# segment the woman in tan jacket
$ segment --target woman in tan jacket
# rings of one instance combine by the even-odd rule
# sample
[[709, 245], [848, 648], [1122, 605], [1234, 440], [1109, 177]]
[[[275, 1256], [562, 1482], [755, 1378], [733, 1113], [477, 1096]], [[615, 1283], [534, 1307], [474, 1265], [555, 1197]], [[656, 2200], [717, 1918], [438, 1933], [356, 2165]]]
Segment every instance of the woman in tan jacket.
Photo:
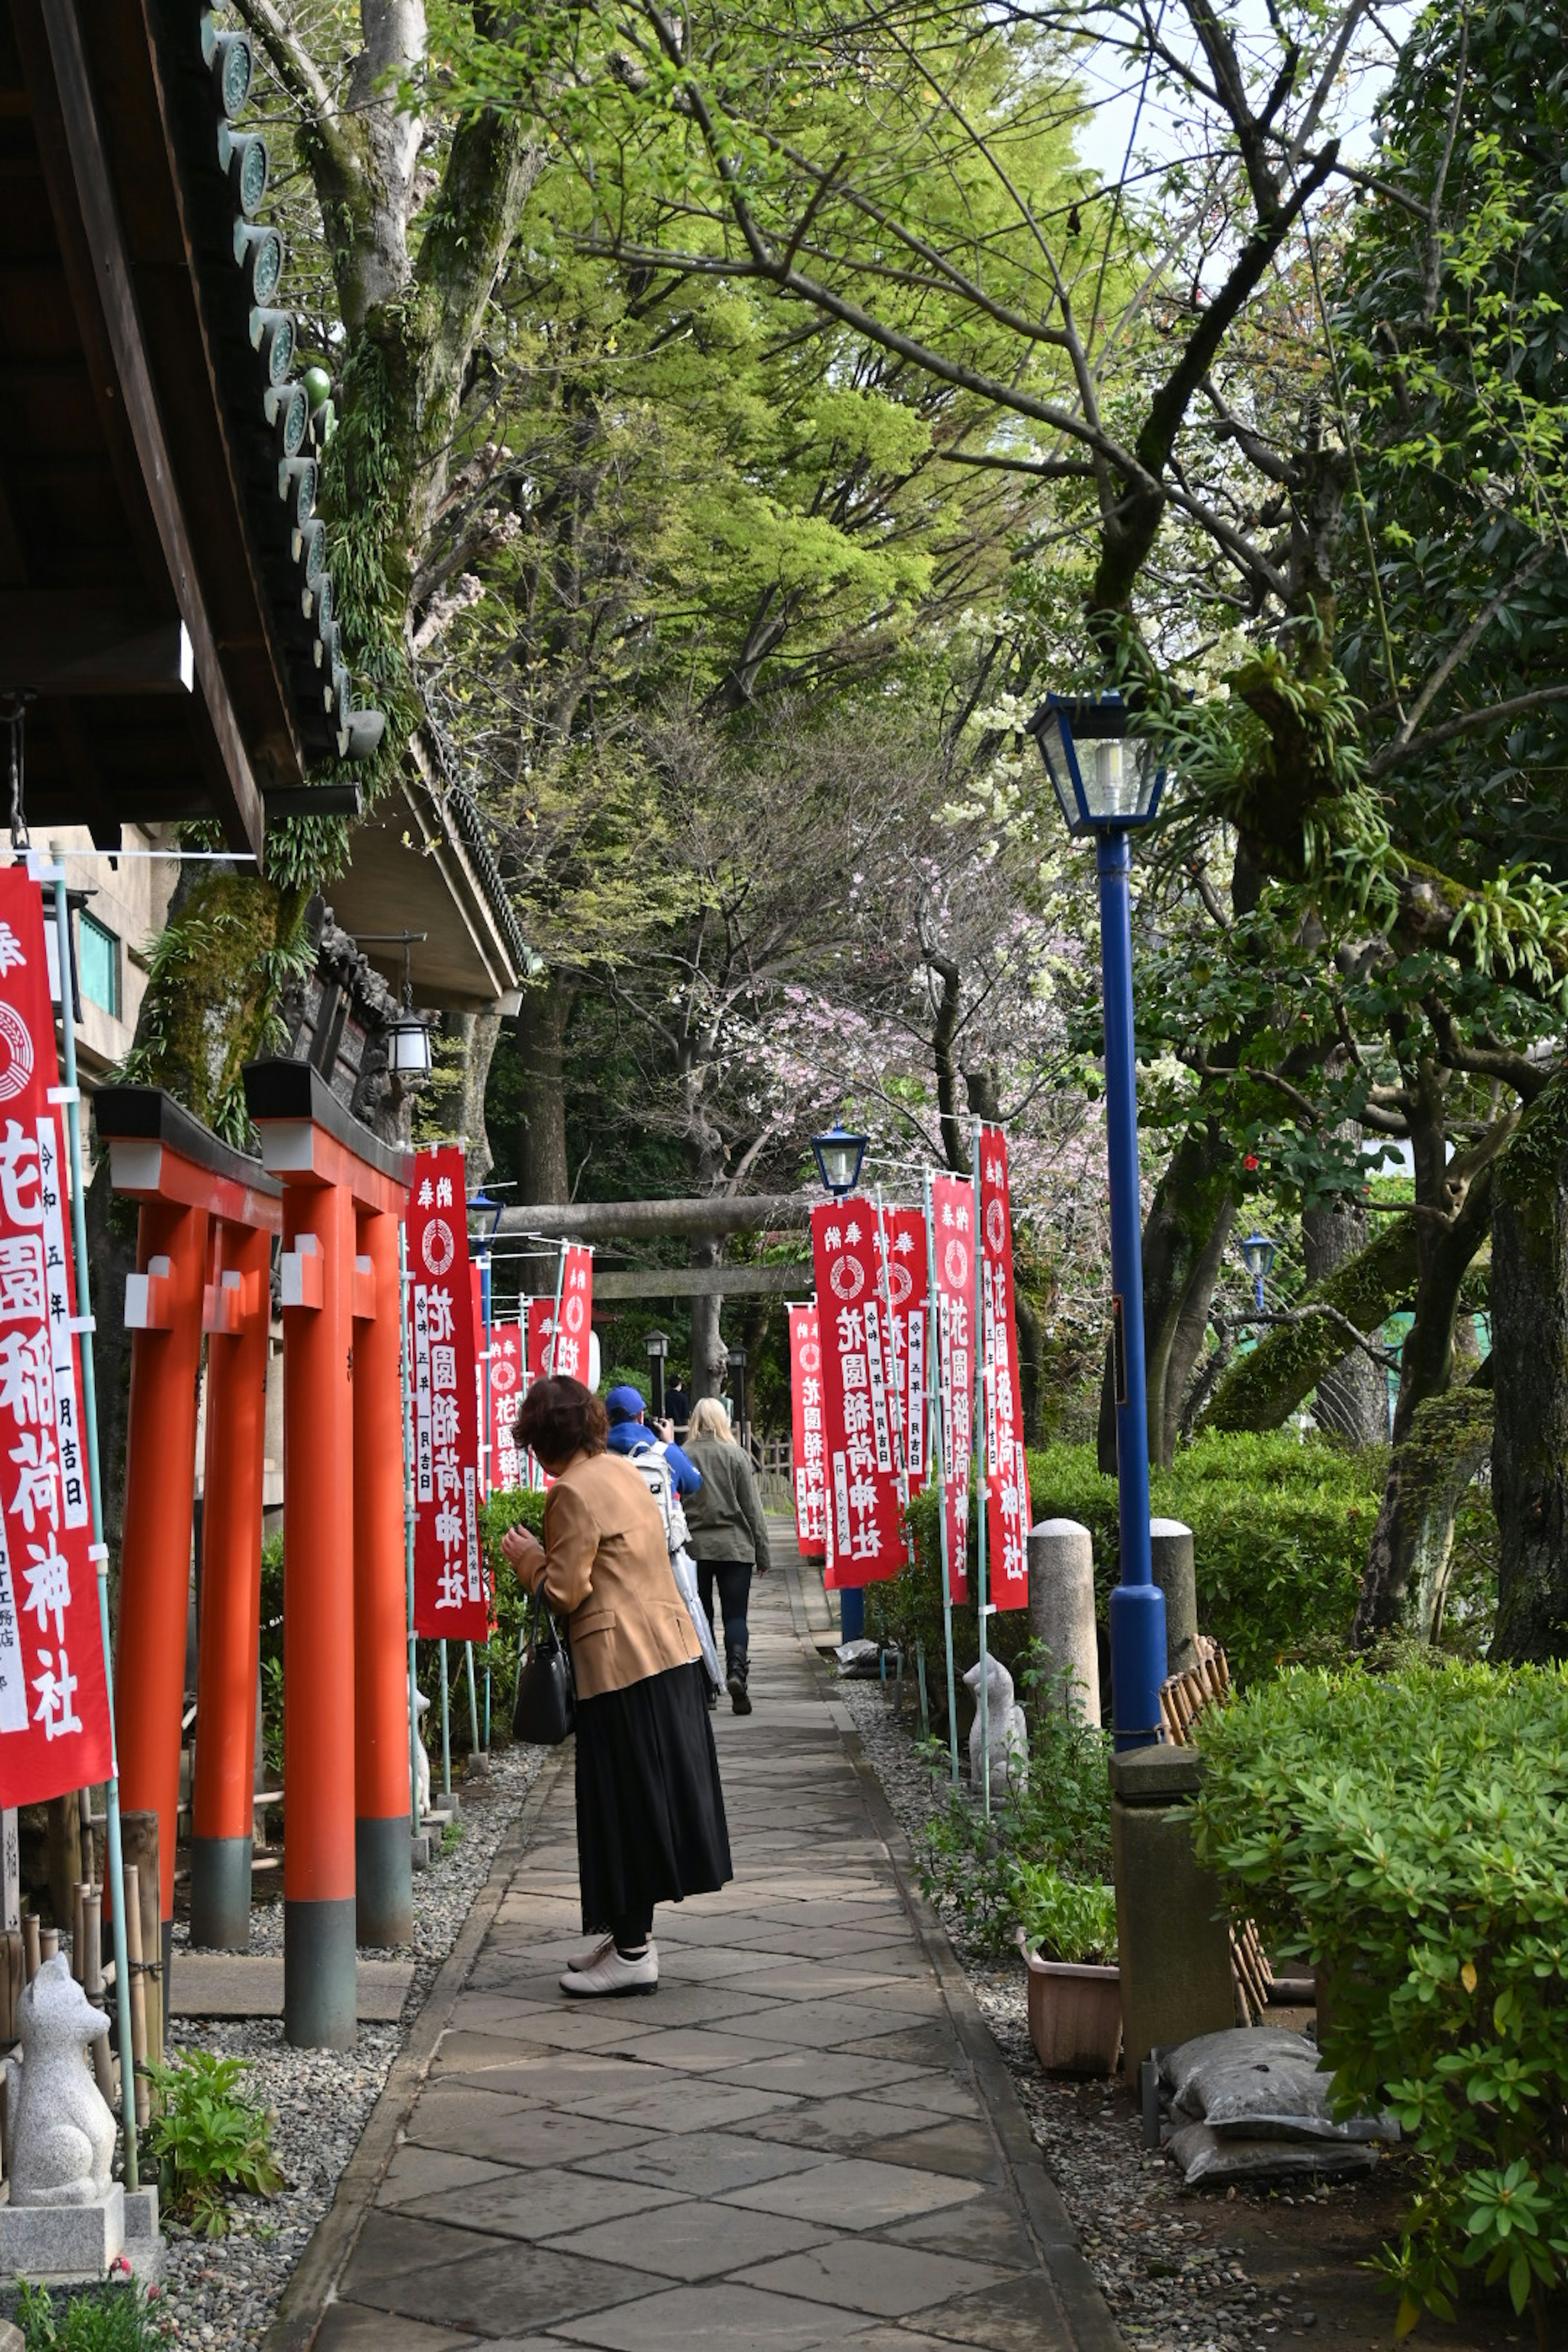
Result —
[[576, 1380], [553, 1376], [532, 1384], [515, 1423], [518, 1447], [531, 1449], [553, 1482], [545, 1503], [543, 1545], [521, 1527], [508, 1532], [501, 1546], [521, 1583], [566, 1620], [577, 1697], [575, 1784], [583, 1926], [603, 1938], [559, 1979], [573, 1997], [654, 1992], [659, 1977], [651, 1921], [656, 1904], [721, 1888], [732, 1875], [726, 1822], [697, 1633], [671, 1570], [663, 1519], [646, 1483], [627, 1461], [605, 1452], [606, 1417], [603, 1402]]

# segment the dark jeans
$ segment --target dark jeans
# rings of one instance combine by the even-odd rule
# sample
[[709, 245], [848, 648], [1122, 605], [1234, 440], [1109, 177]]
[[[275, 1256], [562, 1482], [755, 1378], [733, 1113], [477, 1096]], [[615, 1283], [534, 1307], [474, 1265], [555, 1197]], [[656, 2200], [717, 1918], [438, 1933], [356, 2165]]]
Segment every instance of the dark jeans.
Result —
[[717, 1584], [727, 1664], [739, 1653], [749, 1648], [749, 1631], [746, 1613], [752, 1572], [752, 1563], [700, 1559], [696, 1563], [700, 1601], [711, 1625], [714, 1622], [714, 1589]]

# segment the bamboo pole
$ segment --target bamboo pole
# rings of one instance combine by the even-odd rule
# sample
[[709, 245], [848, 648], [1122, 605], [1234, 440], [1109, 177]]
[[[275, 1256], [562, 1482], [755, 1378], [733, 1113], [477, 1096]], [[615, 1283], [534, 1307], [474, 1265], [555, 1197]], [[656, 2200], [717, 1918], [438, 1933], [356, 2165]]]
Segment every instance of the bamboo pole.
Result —
[[145, 2069], [147, 2055], [147, 2008], [141, 1927], [141, 1904], [138, 1865], [126, 1864], [123, 1877], [127, 1939], [131, 1980], [132, 2036], [135, 2081], [135, 2108], [138, 2128], [144, 2128], [149, 2119], [150, 2105]]

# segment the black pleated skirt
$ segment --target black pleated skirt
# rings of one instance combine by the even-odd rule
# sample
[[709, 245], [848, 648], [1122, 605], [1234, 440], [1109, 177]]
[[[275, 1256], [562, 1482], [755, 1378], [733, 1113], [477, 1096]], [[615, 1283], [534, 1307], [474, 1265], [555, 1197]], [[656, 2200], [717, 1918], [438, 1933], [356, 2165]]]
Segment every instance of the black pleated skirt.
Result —
[[719, 1890], [732, 1875], [723, 1799], [700, 1662], [671, 1668], [619, 1690], [577, 1701], [575, 1790], [583, 1925], [585, 1932], [607, 1931], [614, 1921], [688, 1895]]

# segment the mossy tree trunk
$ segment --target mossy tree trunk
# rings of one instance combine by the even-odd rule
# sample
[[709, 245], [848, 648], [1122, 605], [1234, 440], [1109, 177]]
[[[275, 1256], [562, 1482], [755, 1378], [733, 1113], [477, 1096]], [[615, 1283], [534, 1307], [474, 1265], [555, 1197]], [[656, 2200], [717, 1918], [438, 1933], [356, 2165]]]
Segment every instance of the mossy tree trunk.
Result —
[[1412, 1097], [1422, 1108], [1411, 1119], [1415, 1192], [1418, 1270], [1412, 1324], [1401, 1353], [1389, 1473], [1371, 1544], [1352, 1638], [1359, 1647], [1404, 1624], [1420, 1560], [1438, 1543], [1446, 1564], [1453, 1507], [1447, 1506], [1448, 1538], [1430, 1528], [1435, 1498], [1443, 1491], [1424, 1464], [1424, 1445], [1415, 1427], [1421, 1408], [1447, 1394], [1453, 1377], [1456, 1325], [1464, 1280], [1490, 1230], [1494, 1192], [1494, 1156], [1511, 1129], [1511, 1119], [1501, 1121], [1479, 1144], [1447, 1159], [1447, 1129], [1442, 1108], [1446, 1082], [1432, 1069], [1422, 1070]]
[[[1142, 1254], [1150, 1460], [1156, 1466], [1170, 1466], [1180, 1433], [1182, 1403], [1203, 1344], [1214, 1290], [1235, 1213], [1236, 1149], [1217, 1119], [1187, 1129], [1162, 1175], [1145, 1223]], [[1099, 1441], [1100, 1467], [1109, 1475], [1117, 1469], [1114, 1392], [1109, 1350], [1101, 1393]]]
[[1568, 1074], [1559, 1075], [1527, 1111], [1498, 1170], [1492, 1250], [1491, 1299], [1496, 1416], [1492, 1450], [1492, 1492], [1500, 1535], [1499, 1606], [1492, 1656], [1510, 1663], [1542, 1662], [1568, 1656]]
[[[1219, 1381], [1202, 1426], [1221, 1431], [1265, 1431], [1279, 1427], [1299, 1408], [1344, 1352], [1344, 1328], [1328, 1316], [1311, 1316], [1300, 1322], [1277, 1325], [1251, 1353], [1236, 1360]], [[1387, 1220], [1365, 1248], [1304, 1293], [1300, 1307], [1331, 1307], [1363, 1334], [1373, 1331], [1410, 1299], [1417, 1279], [1416, 1219], [1407, 1214]]]
[[[1385, 1444], [1389, 1433], [1388, 1390], [1385, 1372], [1362, 1350], [1351, 1349], [1317, 1381], [1314, 1416], [1319, 1426], [1342, 1435], [1357, 1447]], [[1362, 1203], [1343, 1200], [1333, 1206], [1305, 1210], [1301, 1217], [1304, 1265], [1310, 1288], [1321, 1283], [1367, 1248], [1370, 1220]]]

